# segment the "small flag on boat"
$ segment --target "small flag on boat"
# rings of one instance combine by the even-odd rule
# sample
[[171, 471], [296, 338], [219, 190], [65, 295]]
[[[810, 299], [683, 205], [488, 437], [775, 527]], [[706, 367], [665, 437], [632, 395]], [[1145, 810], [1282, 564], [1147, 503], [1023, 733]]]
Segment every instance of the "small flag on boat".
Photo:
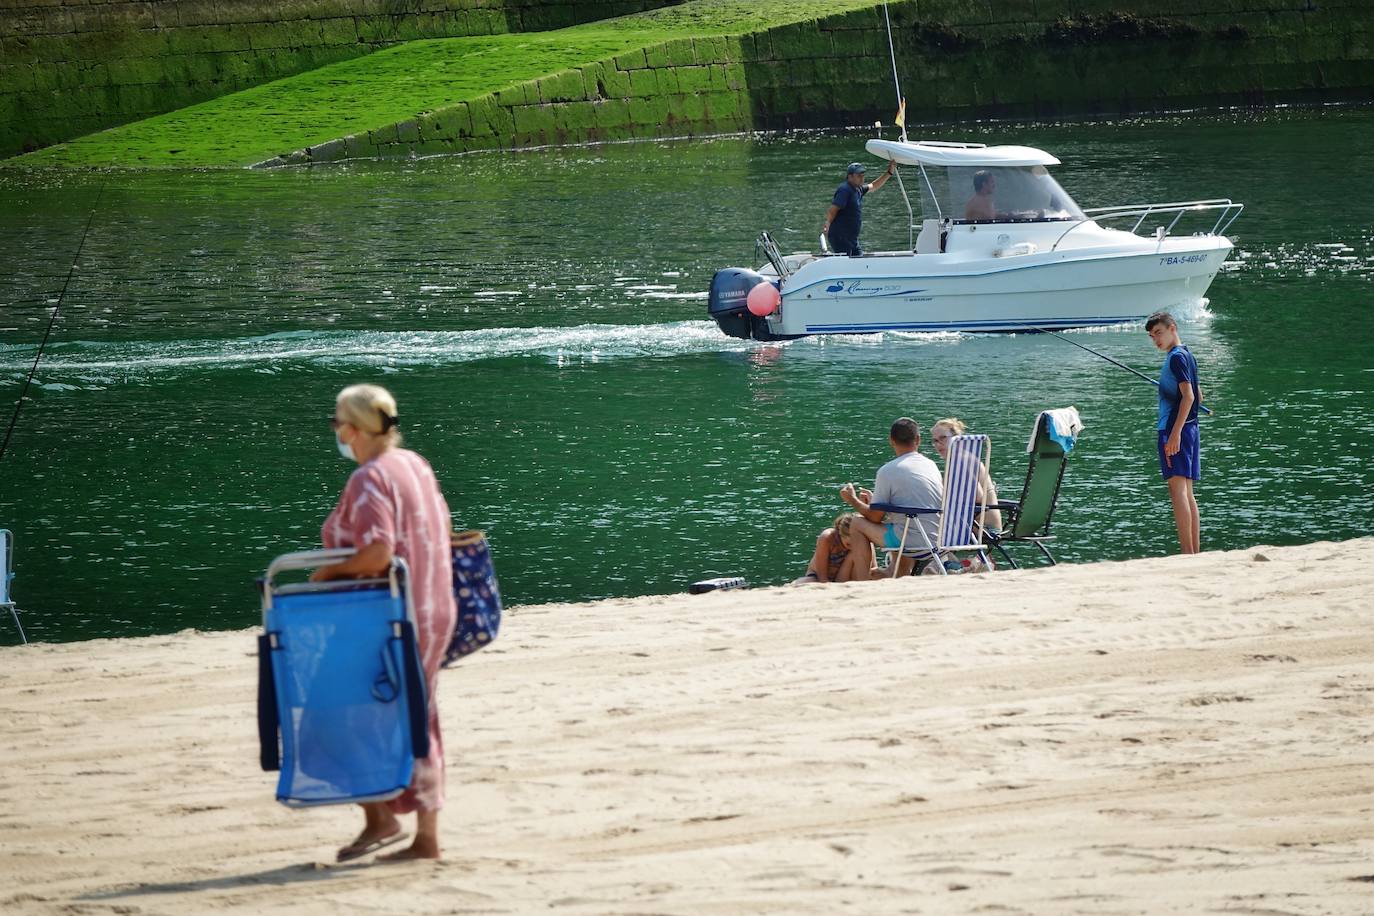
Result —
[[899, 103], [899, 107], [896, 115], [894, 119], [894, 123], [896, 126], [905, 128], [905, 117], [906, 101], [903, 97]]

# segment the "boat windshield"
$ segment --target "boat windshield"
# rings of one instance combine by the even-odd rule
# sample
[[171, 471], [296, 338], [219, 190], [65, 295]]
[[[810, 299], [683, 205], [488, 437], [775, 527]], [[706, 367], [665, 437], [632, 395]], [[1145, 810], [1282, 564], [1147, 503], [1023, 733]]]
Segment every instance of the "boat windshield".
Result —
[[999, 222], [1035, 222], [1085, 219], [1084, 215], [1069, 195], [1050, 175], [1043, 165], [973, 167], [969, 166], [923, 167], [927, 177], [922, 186], [922, 203], [925, 216], [949, 218], [958, 223]]

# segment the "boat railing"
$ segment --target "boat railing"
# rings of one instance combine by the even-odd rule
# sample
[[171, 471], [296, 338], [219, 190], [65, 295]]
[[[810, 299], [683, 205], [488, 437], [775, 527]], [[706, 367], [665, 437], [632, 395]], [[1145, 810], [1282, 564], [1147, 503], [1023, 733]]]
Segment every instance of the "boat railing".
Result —
[[955, 149], [986, 149], [986, 144], [973, 142], [946, 141], [934, 140], [917, 140], [914, 145], [922, 146], [948, 148]]
[[1173, 218], [1163, 230], [1161, 237], [1169, 235], [1185, 214], [1217, 210], [1217, 218], [1207, 235], [1223, 235], [1244, 209], [1244, 204], [1234, 202], [1229, 199], [1210, 199], [1193, 201], [1130, 205], [1083, 209], [1085, 217], [1063, 232], [1050, 249], [1055, 250], [1065, 237], [1079, 227], [1090, 223], [1135, 217], [1136, 221], [1129, 231], [1133, 234], [1152, 216], [1174, 214]]

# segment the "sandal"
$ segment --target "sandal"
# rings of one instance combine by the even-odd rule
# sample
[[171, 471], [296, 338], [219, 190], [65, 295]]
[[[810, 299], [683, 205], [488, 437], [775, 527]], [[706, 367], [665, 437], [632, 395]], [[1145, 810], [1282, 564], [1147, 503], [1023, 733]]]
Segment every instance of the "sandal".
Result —
[[351, 861], [369, 855], [387, 847], [403, 841], [408, 838], [404, 831], [398, 830], [393, 835], [364, 842], [356, 841], [338, 850], [336, 861], [340, 863]]

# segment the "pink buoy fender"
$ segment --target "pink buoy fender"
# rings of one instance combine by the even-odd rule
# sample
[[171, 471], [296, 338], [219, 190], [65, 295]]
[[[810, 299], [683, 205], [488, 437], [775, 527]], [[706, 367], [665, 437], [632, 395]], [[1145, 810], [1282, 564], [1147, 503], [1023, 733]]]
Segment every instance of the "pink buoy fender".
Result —
[[762, 317], [772, 314], [777, 310], [781, 302], [781, 295], [778, 289], [772, 282], [764, 281], [754, 286], [749, 292], [747, 298], [747, 308], [752, 315]]

